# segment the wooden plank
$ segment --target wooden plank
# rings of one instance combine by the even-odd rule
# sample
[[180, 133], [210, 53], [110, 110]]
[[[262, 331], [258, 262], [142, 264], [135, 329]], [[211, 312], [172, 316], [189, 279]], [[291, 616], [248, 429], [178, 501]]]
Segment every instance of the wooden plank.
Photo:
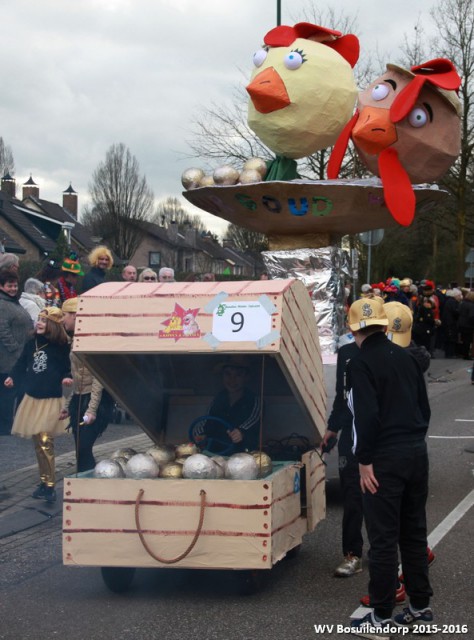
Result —
[[326, 511], [325, 490], [325, 466], [320, 457], [315, 451], [309, 451], [302, 455], [302, 461], [305, 466], [306, 480], [307, 518], [307, 530], [310, 531], [314, 530], [318, 523], [325, 518]]

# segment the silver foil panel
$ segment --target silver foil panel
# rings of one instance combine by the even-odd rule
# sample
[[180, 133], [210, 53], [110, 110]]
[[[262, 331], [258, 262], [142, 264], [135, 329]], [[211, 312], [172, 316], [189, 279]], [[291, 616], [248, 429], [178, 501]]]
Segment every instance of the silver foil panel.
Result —
[[266, 269], [271, 279], [282, 279], [295, 278], [302, 281], [311, 298], [318, 327], [320, 344], [323, 361], [330, 361], [332, 356], [337, 352], [338, 340], [345, 332], [345, 325], [344, 302], [345, 298], [344, 283], [351, 280], [350, 259], [348, 252], [337, 247], [325, 247], [316, 249], [300, 249], [262, 252], [262, 256]]

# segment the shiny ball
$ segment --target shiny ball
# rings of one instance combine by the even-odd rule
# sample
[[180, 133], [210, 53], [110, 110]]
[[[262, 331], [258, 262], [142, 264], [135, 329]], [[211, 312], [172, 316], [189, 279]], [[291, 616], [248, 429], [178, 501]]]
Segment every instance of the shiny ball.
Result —
[[185, 458], [189, 456], [194, 454], [199, 453], [199, 449], [197, 445], [193, 443], [185, 443], [180, 445], [177, 445], [175, 451], [176, 459]]
[[183, 465], [175, 461], [167, 463], [160, 467], [160, 477], [168, 479], [175, 478], [181, 478], [183, 474]]
[[215, 184], [214, 179], [212, 175], [205, 175], [200, 181], [200, 186], [202, 187], [206, 187], [215, 186]]
[[112, 455], [112, 459], [118, 458], [119, 457], [123, 457], [127, 459], [127, 461], [137, 453], [134, 449], [130, 448], [123, 448], [116, 450]]
[[189, 168], [182, 173], [181, 180], [182, 184], [185, 189], [194, 189], [200, 186], [200, 182], [205, 175], [203, 170], [198, 168]]
[[146, 450], [146, 454], [151, 455], [157, 464], [162, 465], [174, 461], [175, 457], [175, 450], [174, 446], [170, 445], [155, 445]]
[[125, 475], [123, 470], [120, 464], [114, 460], [107, 459], [101, 461], [97, 463], [94, 469], [94, 477], [99, 478], [123, 478]]
[[252, 169], [244, 169], [240, 174], [239, 179], [239, 183], [244, 184], [250, 184], [257, 183], [262, 181], [262, 177], [260, 173], [256, 170]]
[[214, 181], [216, 185], [234, 185], [238, 182], [240, 173], [236, 169], [229, 165], [224, 165], [216, 169], [213, 174]]
[[244, 171], [249, 170], [253, 170], [257, 171], [260, 175], [261, 179], [263, 179], [267, 172], [267, 165], [264, 159], [258, 157], [254, 157], [247, 160], [244, 165], [243, 168]]
[[217, 468], [212, 459], [207, 456], [198, 453], [187, 458], [183, 466], [183, 478], [192, 479], [215, 479], [217, 476]]
[[125, 470], [125, 474], [127, 478], [143, 479], [148, 478], [156, 478], [159, 474], [159, 467], [155, 460], [149, 454], [135, 454], [127, 463]]
[[257, 462], [258, 470], [258, 477], [263, 477], [271, 473], [272, 469], [272, 460], [269, 455], [264, 452], [258, 451], [252, 451], [251, 454]]
[[241, 480], [252, 480], [258, 478], [258, 467], [255, 459], [250, 453], [235, 453], [226, 461], [225, 477], [230, 479]]

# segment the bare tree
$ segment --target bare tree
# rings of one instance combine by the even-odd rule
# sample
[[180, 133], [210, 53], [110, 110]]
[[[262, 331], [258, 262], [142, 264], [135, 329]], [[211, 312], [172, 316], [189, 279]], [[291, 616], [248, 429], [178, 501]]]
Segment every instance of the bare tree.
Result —
[[108, 243], [117, 255], [124, 260], [130, 259], [138, 247], [143, 237], [143, 233], [140, 222], [148, 220], [152, 212], [154, 199], [153, 192], [148, 186], [145, 177], [140, 175], [138, 162], [122, 142], [111, 146], [107, 152], [105, 161], [99, 165], [94, 172], [89, 188], [92, 201], [92, 207], [84, 210], [82, 218], [83, 223], [96, 235], [102, 237], [103, 241]]
[[462, 129], [461, 152], [458, 160], [447, 177], [445, 183], [456, 199], [456, 226], [457, 240], [456, 263], [457, 278], [460, 283], [464, 280], [466, 246], [469, 232], [474, 222], [472, 207], [474, 130], [474, 39], [474, 0], [438, 0], [436, 7], [432, 9], [431, 14], [438, 29], [437, 41], [440, 54], [452, 60], [460, 73], [462, 80], [460, 91], [463, 112], [462, 117]]
[[231, 223], [227, 228], [226, 237], [227, 240], [231, 240], [235, 247], [243, 251], [253, 251], [260, 252], [266, 250], [268, 247], [268, 240], [265, 235], [252, 230], [247, 229]]
[[171, 222], [175, 222], [181, 230], [185, 225], [189, 225], [199, 231], [206, 231], [205, 226], [198, 215], [194, 215], [187, 211], [178, 198], [173, 197], [169, 197], [164, 200], [160, 201], [157, 206], [154, 213], [149, 221], [162, 226], [168, 226]]
[[0, 166], [1, 176], [5, 176], [8, 172], [12, 177], [15, 172], [15, 166], [13, 154], [12, 150], [10, 146], [5, 144], [3, 137], [0, 137]]

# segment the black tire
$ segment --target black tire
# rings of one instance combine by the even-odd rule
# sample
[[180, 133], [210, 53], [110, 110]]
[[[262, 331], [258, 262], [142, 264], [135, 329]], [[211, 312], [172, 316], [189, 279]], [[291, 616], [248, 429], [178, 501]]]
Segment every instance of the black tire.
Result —
[[286, 558], [291, 559], [292, 559], [296, 558], [299, 554], [301, 550], [302, 545], [300, 544], [287, 551]]
[[127, 567], [102, 567], [101, 570], [102, 577], [105, 584], [113, 593], [122, 593], [128, 590], [133, 580], [136, 569]]
[[242, 570], [236, 572], [237, 585], [238, 593], [243, 596], [248, 596], [253, 595], [261, 590], [263, 581], [262, 571], [258, 570]]

